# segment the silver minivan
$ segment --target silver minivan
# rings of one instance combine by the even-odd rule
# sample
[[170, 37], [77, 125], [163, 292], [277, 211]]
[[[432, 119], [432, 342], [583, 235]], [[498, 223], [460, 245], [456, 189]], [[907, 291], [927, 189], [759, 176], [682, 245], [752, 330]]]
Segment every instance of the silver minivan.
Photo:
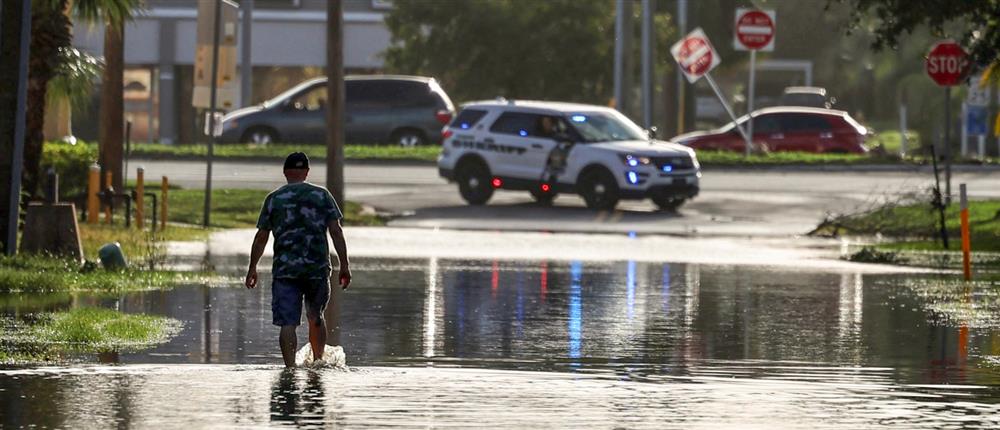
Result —
[[[347, 143], [389, 143], [404, 146], [412, 146], [440, 142], [442, 127], [450, 122], [454, 114], [453, 104], [436, 80], [429, 77], [381, 75], [345, 76], [345, 139]], [[250, 143], [265, 144], [275, 142], [300, 143], [324, 143], [326, 132], [327, 78], [317, 78], [304, 82], [259, 105], [233, 111], [223, 118], [220, 143]]]

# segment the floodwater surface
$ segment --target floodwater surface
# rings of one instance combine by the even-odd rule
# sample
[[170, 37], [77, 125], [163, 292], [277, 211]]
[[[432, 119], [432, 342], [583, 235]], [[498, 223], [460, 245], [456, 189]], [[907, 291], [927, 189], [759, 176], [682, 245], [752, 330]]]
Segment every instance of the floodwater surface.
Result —
[[[132, 293], [113, 298], [79, 295], [23, 297], [0, 302], [7, 316], [79, 306], [102, 306], [174, 317], [186, 325], [174, 339], [151, 350], [112, 356], [118, 363], [0, 370], [0, 427], [268, 427], [272, 426], [421, 427], [689, 428], [725, 425], [742, 427], [937, 428], [1000, 427], [1000, 343], [996, 284], [984, 283], [963, 286], [923, 275], [830, 274], [731, 266], [637, 262], [492, 261], [434, 259], [358, 259], [354, 263], [355, 284], [339, 296], [328, 317], [339, 322], [339, 339], [351, 370], [281, 369], [276, 328], [271, 325], [269, 279], [259, 288], [187, 286], [165, 291]], [[218, 268], [236, 274], [241, 260], [222, 260]], [[300, 344], [305, 342], [305, 326], [300, 328]]]

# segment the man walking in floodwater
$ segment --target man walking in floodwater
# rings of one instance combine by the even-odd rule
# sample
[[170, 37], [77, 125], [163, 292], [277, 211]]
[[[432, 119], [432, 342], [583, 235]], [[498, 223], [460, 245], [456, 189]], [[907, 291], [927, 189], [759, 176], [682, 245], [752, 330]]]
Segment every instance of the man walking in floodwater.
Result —
[[248, 289], [256, 288], [258, 281], [257, 266], [272, 231], [275, 238], [272, 277], [272, 308], [273, 324], [280, 327], [279, 343], [285, 365], [294, 368], [297, 345], [296, 329], [300, 322], [304, 299], [309, 327], [309, 337], [314, 359], [318, 362], [322, 359], [327, 337], [327, 328], [323, 317], [330, 295], [329, 275], [331, 268], [326, 233], [331, 236], [339, 261], [339, 284], [346, 290], [351, 283], [351, 275], [344, 236], [340, 221], [343, 216], [334, 198], [326, 188], [305, 182], [309, 171], [309, 160], [303, 152], [294, 152], [285, 159], [284, 168], [287, 184], [270, 193], [264, 201], [257, 224], [258, 231], [253, 242], [245, 284]]

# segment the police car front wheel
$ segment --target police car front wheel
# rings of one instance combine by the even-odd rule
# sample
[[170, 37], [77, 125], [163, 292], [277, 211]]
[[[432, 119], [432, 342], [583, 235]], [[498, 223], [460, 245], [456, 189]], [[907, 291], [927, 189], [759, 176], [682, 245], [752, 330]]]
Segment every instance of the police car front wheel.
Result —
[[651, 200], [661, 211], [674, 212], [686, 201], [684, 198], [660, 194], [651, 196]]
[[578, 183], [579, 192], [585, 201], [587, 208], [601, 210], [611, 210], [617, 205], [619, 198], [619, 189], [617, 183], [612, 175], [608, 172], [604, 170], [594, 170], [585, 175]]

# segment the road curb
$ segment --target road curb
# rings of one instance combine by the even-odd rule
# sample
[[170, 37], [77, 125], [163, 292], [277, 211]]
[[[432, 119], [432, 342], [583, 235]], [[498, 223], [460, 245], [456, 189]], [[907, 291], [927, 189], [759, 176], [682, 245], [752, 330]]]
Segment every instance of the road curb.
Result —
[[[932, 165], [898, 164], [865, 164], [853, 165], [835, 164], [817, 165], [813, 164], [753, 165], [724, 165], [702, 164], [702, 169], [709, 172], [714, 171], [741, 171], [834, 172], [921, 172], [932, 173]], [[414, 159], [356, 159], [346, 158], [346, 163], [352, 165], [418, 166], [435, 166], [437, 161]], [[130, 157], [130, 161], [205, 161], [205, 156], [154, 156], [144, 155]], [[952, 171], [964, 173], [975, 172], [1000, 172], [1000, 165], [976, 164], [957, 164], [952, 166]], [[234, 162], [280, 162], [284, 159], [280, 157], [246, 156], [234, 157], [216, 158], [212, 161], [217, 163]], [[326, 163], [326, 158], [312, 158], [313, 162]]]

